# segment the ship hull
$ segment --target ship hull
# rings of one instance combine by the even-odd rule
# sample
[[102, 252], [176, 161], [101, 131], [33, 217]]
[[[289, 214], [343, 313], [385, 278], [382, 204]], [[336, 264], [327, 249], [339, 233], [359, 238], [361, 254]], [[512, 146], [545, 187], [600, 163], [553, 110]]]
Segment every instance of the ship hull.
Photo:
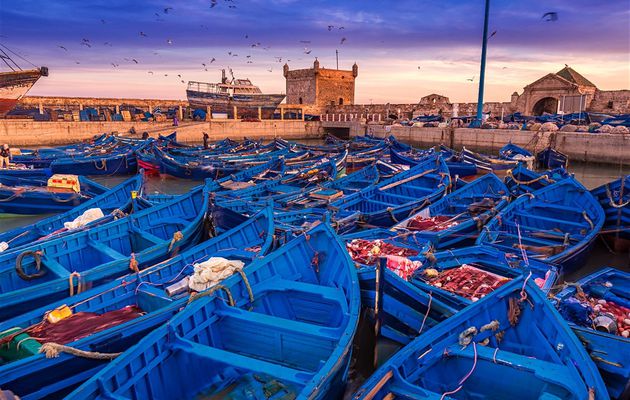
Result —
[[8, 112], [12, 110], [20, 99], [26, 94], [42, 75], [40, 70], [25, 70], [27, 71], [4, 72], [0, 73], [0, 117], [4, 117]]
[[239, 94], [232, 96], [225, 94], [210, 93], [191, 90], [187, 90], [187, 97], [191, 107], [204, 109], [210, 105], [212, 113], [225, 113], [233, 117], [234, 107], [238, 107], [240, 116], [258, 116], [258, 107], [262, 108], [263, 115], [267, 115], [272, 114], [278, 106], [284, 99], [286, 95], [278, 94], [255, 94], [241, 95]]

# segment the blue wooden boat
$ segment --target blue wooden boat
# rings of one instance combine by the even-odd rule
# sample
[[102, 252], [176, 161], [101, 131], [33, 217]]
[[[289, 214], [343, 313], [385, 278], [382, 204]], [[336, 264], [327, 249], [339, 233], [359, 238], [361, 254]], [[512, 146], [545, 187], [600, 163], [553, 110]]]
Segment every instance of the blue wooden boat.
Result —
[[615, 238], [630, 239], [630, 174], [594, 189], [590, 192], [597, 198], [605, 213], [605, 220], [603, 232]]
[[[186, 308], [164, 325], [150, 333], [135, 346], [113, 361], [68, 396], [67, 400], [91, 398], [149, 398], [160, 399], [209, 397], [228, 398], [280, 398], [319, 399], [339, 398], [343, 392], [350, 362], [352, 341], [357, 327], [360, 304], [359, 287], [355, 269], [331, 228], [322, 224], [262, 259], [254, 262], [244, 269], [245, 279], [239, 275], [228, 278], [217, 289], [193, 298]], [[148, 357], [153, 361], [139, 368], [138, 362]]]
[[[630, 395], [630, 338], [622, 336], [623, 327], [630, 330], [630, 324], [619, 324], [618, 318], [630, 318], [629, 314], [623, 315], [619, 312], [610, 314], [611, 309], [601, 309], [612, 305], [630, 310], [630, 273], [613, 268], [604, 268], [579, 280], [575, 283], [568, 286], [555, 296], [557, 309], [567, 321], [598, 367], [602, 377], [607, 386], [611, 398], [618, 399], [627, 399]], [[605, 305], [599, 304], [597, 300], [605, 300]]]
[[392, 357], [373, 374], [354, 395], [354, 399], [462, 399], [544, 399], [603, 400], [609, 398], [604, 384], [594, 364], [567, 324], [532, 281], [522, 277], [506, 284], [492, 294], [472, 305], [420, 336]]
[[604, 224], [605, 214], [597, 200], [586, 188], [572, 176], [532, 193], [523, 195], [514, 201], [487, 224], [478, 237], [476, 244], [494, 246], [502, 251], [514, 253], [523, 257], [545, 261], [561, 266], [564, 272], [572, 270], [583, 265], [595, 239]]
[[547, 147], [547, 148], [541, 151], [536, 154], [537, 167], [540, 169], [568, 168], [568, 162], [569, 160], [567, 155], [551, 147]]
[[[477, 175], [477, 167], [475, 164], [459, 159], [457, 155], [455, 155], [453, 151], [449, 151], [441, 150], [441, 153], [450, 173], [451, 177], [459, 176], [461, 177]], [[390, 150], [390, 158], [393, 163], [411, 166], [415, 166], [428, 156], [434, 153], [433, 151], [427, 152], [420, 152], [418, 157], [418, 154], [403, 153], [396, 150], [392, 147]]]
[[507, 171], [505, 179], [505, 183], [509, 189], [512, 196], [517, 197], [525, 193], [530, 193], [540, 189], [565, 178], [569, 177], [571, 175], [563, 168], [557, 168], [559, 169], [545, 171], [540, 173], [527, 168], [523, 164], [519, 164], [516, 168]]
[[[58, 333], [60, 326], [67, 326], [71, 337], [54, 343], [85, 351], [115, 353], [126, 350], [152, 330], [165, 322], [184, 307], [189, 298], [189, 291], [176, 289], [182, 279], [186, 279], [194, 273], [194, 265], [207, 260], [211, 257], [224, 257], [245, 262], [246, 266], [258, 257], [266, 254], [273, 242], [274, 224], [270, 208], [236, 224], [224, 215], [226, 210], [212, 209], [209, 214], [219, 235], [189, 249], [170, 259], [134, 274], [119, 278], [109, 283], [72, 297], [66, 298], [0, 323], [0, 387], [24, 398], [33, 399], [62, 398], [109, 363], [109, 359], [96, 360], [63, 353], [59, 357], [49, 358], [39, 352], [43, 345], [50, 342], [49, 327]], [[45, 321], [49, 312], [65, 307], [72, 309], [72, 316], [61, 320], [52, 325]], [[84, 326], [79, 329], [76, 324], [82, 321]]]
[[61, 190], [47, 187], [47, 182], [31, 181], [34, 186], [6, 186], [0, 185], [0, 213], [29, 215], [57, 213], [67, 211], [97, 196], [107, 192], [107, 188], [80, 175], [79, 180], [80, 191], [76, 192], [72, 190]]
[[134, 149], [130, 148], [126, 150], [104, 155], [97, 154], [88, 156], [65, 157], [54, 160], [50, 165], [51, 170], [55, 173], [64, 174], [92, 175], [123, 175], [136, 172], [138, 168]]
[[87, 288], [100, 285], [130, 271], [142, 269], [175, 254], [180, 249], [196, 243], [201, 237], [208, 204], [208, 193], [200, 187], [167, 203], [161, 204], [95, 228], [23, 247], [19, 253], [0, 254], [0, 304], [0, 321], [4, 320], [81, 291]]
[[504, 183], [494, 174], [488, 174], [469, 183], [432, 204], [393, 227], [397, 231], [410, 231], [415, 232], [417, 236], [432, 242], [435, 248], [440, 249], [451, 248], [464, 242], [474, 242], [478, 233], [487, 222], [499, 211], [507, 206], [509, 199], [508, 190]]
[[422, 290], [433, 293], [434, 297], [454, 308], [461, 309], [472, 303], [477, 301], [502, 285], [522, 275], [527, 275], [531, 273], [531, 278], [543, 292], [548, 293], [554, 285], [558, 276], [558, 270], [554, 265], [532, 259], [526, 262], [515, 257], [488, 246], [473, 246], [425, 254], [421, 258], [422, 268], [418, 269], [410, 282]]
[[514, 144], [510, 141], [499, 150], [499, 157], [506, 160], [510, 160], [517, 161], [524, 164], [529, 167], [533, 168], [534, 157], [532, 153], [525, 149], [521, 147]]
[[515, 160], [508, 160], [496, 157], [494, 157], [472, 151], [464, 147], [460, 153], [463, 160], [470, 163], [475, 164], [479, 171], [499, 173], [503, 171], [515, 168], [519, 163], [521, 161]]
[[410, 216], [416, 211], [425, 207], [444, 195], [449, 188], [451, 182], [447, 167], [440, 156], [433, 155], [421, 163], [380, 183], [344, 197], [332, 203], [330, 207], [335, 214], [335, 218], [341, 218], [357, 212], [361, 213], [362, 222], [370, 225], [382, 227], [389, 227]]
[[140, 192], [143, 182], [142, 175], [136, 175], [113, 188], [61, 214], [55, 215], [24, 226], [0, 233], [0, 242], [7, 243], [8, 249], [4, 252], [15, 250], [46, 237], [66, 235], [76, 231], [66, 229], [63, 223], [75, 220], [87, 210], [94, 208], [100, 208], [106, 218], [92, 222], [90, 226], [112, 220], [131, 210], [132, 200], [132, 192]]
[[[368, 309], [375, 323], [376, 334], [401, 344], [406, 344], [414, 338], [454, 314], [458, 310], [433, 297], [429, 293], [421, 290], [406, 280], [405, 272], [396, 268], [406, 261], [399, 259], [401, 253], [420, 255], [430, 250], [430, 244], [424, 240], [415, 238], [411, 235], [399, 236], [393, 232], [383, 229], [372, 229], [341, 236], [357, 268], [361, 291], [362, 306]], [[379, 250], [371, 250], [372, 254], [366, 257], [365, 253], [357, 257], [361, 253], [358, 247], [365, 246], [369, 240], [369, 247], [376, 246]], [[395, 257], [389, 260], [388, 244]]]
[[12, 168], [10, 169], [0, 169], [0, 184], [7, 186], [31, 185], [42, 186], [46, 185], [47, 180], [52, 176], [52, 171], [48, 168]]

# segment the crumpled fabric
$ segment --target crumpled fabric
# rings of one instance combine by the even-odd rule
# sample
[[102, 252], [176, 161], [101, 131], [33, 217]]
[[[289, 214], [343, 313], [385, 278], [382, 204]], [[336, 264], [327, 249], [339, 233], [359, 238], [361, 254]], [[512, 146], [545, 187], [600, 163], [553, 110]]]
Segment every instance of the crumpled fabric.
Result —
[[245, 264], [241, 261], [237, 260], [230, 260], [220, 257], [212, 257], [205, 261], [194, 265], [194, 271], [188, 282], [189, 288], [194, 291], [199, 292], [206, 290], [224, 280], [243, 268]]
[[87, 210], [82, 214], [76, 218], [72, 221], [66, 222], [64, 223], [64, 227], [69, 230], [76, 229], [83, 226], [87, 225], [89, 223], [104, 217], [103, 211], [99, 208], [92, 208]]

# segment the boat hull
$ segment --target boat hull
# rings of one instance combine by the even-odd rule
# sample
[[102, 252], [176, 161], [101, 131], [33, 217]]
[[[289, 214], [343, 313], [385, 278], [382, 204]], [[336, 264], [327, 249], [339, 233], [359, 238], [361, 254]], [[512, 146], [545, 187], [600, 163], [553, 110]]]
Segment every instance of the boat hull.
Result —
[[286, 96], [282, 94], [261, 94], [239, 95], [230, 96], [226, 94], [217, 94], [191, 90], [187, 90], [187, 97], [192, 108], [202, 108], [211, 107], [212, 112], [221, 113], [227, 113], [229, 117], [234, 117], [234, 107], [252, 109], [250, 112], [256, 112], [250, 116], [257, 116], [257, 110], [260, 106], [263, 110], [263, 115], [270, 116]]
[[0, 73], [0, 117], [4, 117], [10, 111], [14, 108], [17, 103], [31, 88], [41, 76], [41, 72], [38, 70], [29, 70], [25, 71], [19, 71]]

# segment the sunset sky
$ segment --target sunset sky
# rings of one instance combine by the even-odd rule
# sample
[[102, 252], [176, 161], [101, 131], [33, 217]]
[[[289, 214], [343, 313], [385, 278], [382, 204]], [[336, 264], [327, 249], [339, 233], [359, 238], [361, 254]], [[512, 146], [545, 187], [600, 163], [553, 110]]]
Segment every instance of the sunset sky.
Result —
[[[185, 98], [185, 80], [216, 82], [220, 77], [220, 69], [231, 67], [237, 77], [247, 77], [268, 93], [285, 92], [282, 65], [287, 61], [291, 69], [308, 68], [317, 56], [323, 67], [335, 68], [335, 48], [340, 51], [340, 67], [349, 69], [355, 61], [359, 66], [356, 94], [357, 103], [415, 102], [428, 93], [444, 94], [456, 102], [476, 101], [483, 18], [483, 0], [400, 1], [378, 1], [218, 0], [213, 8], [213, 0], [161, 1], [103, 0], [0, 0], [0, 42], [35, 64], [49, 66], [50, 76], [39, 81], [30, 94], [98, 97]], [[489, 32], [497, 31], [489, 40], [486, 101], [509, 101], [510, 94], [549, 72], [557, 72], [567, 63], [602, 89], [630, 89], [630, 0], [492, 0]], [[541, 17], [547, 12], [557, 12], [558, 21], [546, 21]], [[23, 69], [30, 64], [14, 57]]]

